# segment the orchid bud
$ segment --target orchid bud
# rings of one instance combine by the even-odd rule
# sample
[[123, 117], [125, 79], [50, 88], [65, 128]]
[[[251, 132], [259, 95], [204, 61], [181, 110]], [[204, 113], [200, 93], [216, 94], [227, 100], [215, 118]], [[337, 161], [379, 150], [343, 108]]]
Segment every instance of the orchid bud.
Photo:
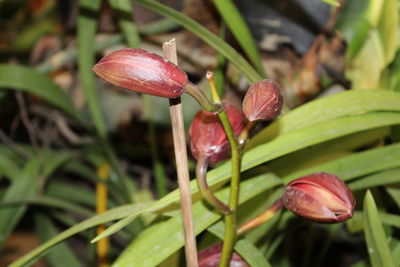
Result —
[[[219, 266], [219, 264], [221, 256], [222, 244], [215, 244], [199, 252], [199, 267], [215, 267]], [[249, 267], [250, 265], [240, 256], [236, 253], [234, 252], [232, 255], [229, 266], [242, 267]]]
[[312, 174], [293, 180], [287, 185], [282, 198], [283, 204], [287, 209], [304, 218], [314, 221], [326, 223], [332, 223], [345, 221], [353, 216], [355, 204], [355, 200], [351, 191], [346, 184], [335, 175], [321, 172]]
[[187, 74], [174, 64], [159, 56], [141, 49], [129, 48], [116, 51], [104, 57], [93, 67], [93, 71], [100, 77], [114, 85], [137, 92], [158, 96], [169, 98], [175, 98], [180, 96], [184, 92], [184, 87], [188, 82]]
[[[207, 111], [201, 110], [196, 114], [189, 131], [191, 138], [191, 150], [194, 157], [198, 159], [200, 155], [208, 156], [208, 164], [214, 164], [229, 157], [231, 152], [228, 140], [226, 134], [217, 114]], [[223, 106], [231, 124], [235, 135], [237, 135], [244, 129], [244, 123], [243, 121], [244, 117], [242, 112], [235, 107], [227, 103], [223, 103]]]
[[245, 96], [242, 104], [243, 108], [243, 112], [249, 121], [264, 120], [272, 120], [280, 114], [282, 107], [283, 102], [283, 98], [280, 90], [280, 86], [275, 82], [271, 80], [263, 80], [252, 85], [248, 90]]

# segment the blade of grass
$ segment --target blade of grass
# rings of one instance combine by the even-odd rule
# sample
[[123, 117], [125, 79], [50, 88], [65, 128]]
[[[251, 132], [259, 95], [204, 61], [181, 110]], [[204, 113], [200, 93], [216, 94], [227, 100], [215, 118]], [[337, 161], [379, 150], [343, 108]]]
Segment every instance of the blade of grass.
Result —
[[262, 64], [261, 58], [256, 44], [245, 21], [231, 0], [213, 0], [214, 4], [223, 18], [232, 33], [250, 60], [256, 68], [258, 72], [264, 77], [266, 77], [265, 69]]
[[183, 14], [168, 7], [162, 4], [152, 0], [134, 0], [134, 2], [146, 7], [176, 22], [195, 34], [204, 41], [226, 57], [230, 61], [238, 68], [249, 81], [253, 83], [262, 79], [262, 77], [241, 55], [225, 42], [220, 38], [209, 31], [204, 27], [198, 23], [189, 18]]

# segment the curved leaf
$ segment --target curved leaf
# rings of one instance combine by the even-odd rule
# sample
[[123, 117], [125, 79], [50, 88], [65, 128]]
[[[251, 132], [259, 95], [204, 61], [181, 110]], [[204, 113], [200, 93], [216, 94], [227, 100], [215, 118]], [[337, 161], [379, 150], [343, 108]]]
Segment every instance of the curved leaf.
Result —
[[29, 67], [18, 65], [10, 65], [0, 64], [0, 89], [8, 89], [10, 88], [19, 90], [34, 94], [42, 98], [51, 104], [59, 108], [82, 123], [83, 123], [83, 119], [79, 116], [70, 99], [62, 90], [62, 89], [53, 82], [48, 76], [44, 75]]
[[400, 157], [400, 144], [394, 144], [383, 147], [372, 149], [341, 158], [325, 163], [298, 171], [283, 178], [284, 182], [286, 182], [305, 175], [316, 172], [329, 172], [339, 176], [342, 180], [346, 181], [365, 175], [392, 168], [400, 167], [400, 161], [398, 160]]
[[163, 15], [176, 22], [195, 34], [204, 41], [226, 57], [230, 61], [239, 69], [248, 80], [253, 83], [262, 80], [262, 76], [254, 70], [254, 68], [234, 49], [220, 38], [209, 31], [204, 27], [181, 13], [153, 0], [135, 0], [135, 2], [148, 8], [162, 15]]
[[375, 111], [400, 111], [400, 93], [384, 90], [350, 90], [334, 95], [318, 99], [297, 108], [281, 117], [259, 133], [250, 140], [246, 147], [247, 150], [265, 142], [280, 134], [284, 133], [336, 118], [353, 114], [365, 113]]
[[370, 188], [377, 186], [389, 184], [398, 183], [400, 182], [400, 168], [395, 168], [397, 169], [393, 169], [381, 172], [357, 179], [357, 180], [349, 184], [350, 189], [354, 191], [359, 190]]
[[224, 20], [235, 37], [235, 38], [249, 58], [256, 67], [258, 71], [262, 76], [266, 77], [266, 75], [257, 46], [254, 40], [246, 23], [234, 4], [231, 0], [214, 0], [214, 5], [217, 7], [218, 11], [222, 16]]
[[[145, 230], [137, 237], [133, 241], [120, 256], [112, 266], [132, 266], [132, 262], [137, 266], [156, 266], [169, 256], [184, 245], [184, 239], [182, 229], [182, 221], [180, 214], [172, 218], [149, 227]], [[270, 174], [261, 175], [248, 180], [243, 181], [240, 186], [241, 193], [239, 201], [240, 204], [263, 192], [268, 189], [278, 185], [281, 183], [280, 179], [269, 173]], [[193, 204], [193, 216], [195, 223], [195, 233], [198, 234], [203, 231], [215, 222], [221, 218], [221, 215], [212, 211], [205, 206], [203, 202], [199, 201]], [[224, 201], [228, 199], [230, 189], [226, 188], [217, 193], [218, 198]]]
[[140, 204], [134, 204], [121, 206], [107, 211], [101, 214], [97, 215], [85, 220], [62, 232], [48, 241], [22, 257], [10, 264], [9, 267], [25, 266], [28, 264], [33, 262], [46, 253], [50, 249], [61, 242], [75, 234], [95, 226], [106, 223], [110, 221], [120, 219], [126, 217], [139, 210], [143, 213], [149, 205], [146, 203], [142, 203]]

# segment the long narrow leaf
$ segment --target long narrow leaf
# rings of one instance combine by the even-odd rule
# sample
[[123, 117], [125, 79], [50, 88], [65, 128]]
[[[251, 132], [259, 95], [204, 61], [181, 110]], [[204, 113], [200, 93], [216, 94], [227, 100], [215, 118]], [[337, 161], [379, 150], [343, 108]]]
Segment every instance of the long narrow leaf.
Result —
[[[236, 252], [238, 252], [250, 266], [255, 267], [267, 267], [272, 266], [265, 258], [263, 254], [249, 241], [244, 238], [239, 240], [236, 243], [234, 248]], [[222, 222], [218, 222], [209, 228], [207, 230], [222, 240], [224, 239], [224, 226]]]
[[[78, 267], [82, 266], [78, 258], [67, 244], [61, 243], [54, 247], [54, 249], [47, 255], [47, 259], [52, 266], [57, 267], [72, 267], [70, 266]], [[49, 239], [58, 234], [58, 231], [55, 226], [51, 219], [47, 216], [38, 212], [35, 216], [35, 225], [41, 242], [44, 242]]]
[[214, 3], [218, 10], [221, 15], [238, 42], [251, 61], [255, 66], [259, 73], [264, 77], [266, 77], [266, 75], [257, 46], [254, 40], [246, 23], [235, 6], [231, 0], [214, 0]]
[[79, 72], [86, 99], [90, 113], [96, 127], [98, 135], [103, 139], [106, 135], [106, 129], [101, 109], [99, 103], [99, 99], [95, 89], [95, 81], [93, 72], [91, 70], [94, 64], [94, 52], [93, 48], [97, 22], [97, 12], [99, 9], [101, 1], [99, 0], [80, 0], [80, 11], [78, 21], [78, 57]]
[[370, 191], [367, 191], [364, 200], [364, 213], [363, 215], [365, 235], [368, 252], [370, 259], [372, 267], [395, 267], [394, 259], [391, 254], [386, 236], [380, 220], [375, 202], [372, 195]]
[[77, 112], [69, 98], [62, 90], [62, 89], [53, 82], [50, 78], [45, 75], [40, 73], [33, 69], [25, 66], [17, 65], [10, 65], [0, 64], [0, 89], [15, 89], [34, 94], [42, 98], [51, 104], [59, 108], [80, 122], [85, 126], [83, 119]]
[[230, 61], [238, 68], [249, 81], [253, 83], [262, 79], [262, 76], [254, 70], [254, 69], [241, 55], [225, 42], [220, 38], [209, 31], [204, 27], [198, 23], [189, 18], [183, 14], [168, 7], [160, 3], [153, 0], [135, 0], [133, 1], [148, 8], [160, 14], [165, 16], [181, 25], [191, 31], [204, 41], [226, 57]]
[[346, 181], [365, 175], [381, 171], [388, 169], [395, 168], [400, 166], [400, 161], [398, 160], [400, 156], [400, 144], [393, 144], [385, 147], [377, 148], [347, 156], [347, 157], [340, 158], [330, 162], [325, 163], [298, 171], [282, 178], [286, 182], [305, 175], [316, 172], [329, 172], [337, 175]]
[[276, 121], [252, 138], [246, 148], [249, 149], [268, 141], [280, 134], [284, 133], [322, 122], [331, 120], [339, 117], [376, 111], [400, 111], [400, 93], [384, 90], [351, 90], [342, 93], [323, 98], [318, 99], [302, 106], [285, 115]]
[[[181, 215], [180, 214], [168, 220], [152, 226], [148, 228], [143, 232], [130, 244], [113, 265], [114, 266], [128, 266], [133, 263], [138, 266], [155, 266], [174, 253], [178, 249], [184, 245], [184, 239], [182, 229]], [[240, 186], [241, 193], [239, 203], [243, 203], [253, 197], [263, 192], [268, 189], [280, 184], [280, 179], [271, 174], [266, 174], [242, 182]], [[221, 215], [212, 211], [199, 201], [193, 205], [193, 217], [195, 221], [195, 232], [198, 234], [215, 222], [221, 218]], [[217, 193], [218, 198], [222, 200], [227, 200], [229, 195], [229, 190], [226, 188]]]
[[360, 190], [370, 188], [377, 186], [396, 183], [400, 183], [400, 168], [395, 168], [397, 169], [386, 170], [388, 171], [381, 172], [364, 177], [357, 180], [349, 184], [350, 190], [351, 188], [354, 192], [356, 190]]

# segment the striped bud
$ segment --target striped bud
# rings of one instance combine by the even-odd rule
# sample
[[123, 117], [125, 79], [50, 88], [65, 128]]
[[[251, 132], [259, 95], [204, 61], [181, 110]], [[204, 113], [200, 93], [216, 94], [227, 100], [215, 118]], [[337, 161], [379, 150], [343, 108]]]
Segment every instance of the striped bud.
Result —
[[263, 80], [252, 85], [248, 90], [245, 96], [242, 104], [243, 108], [243, 112], [249, 121], [264, 120], [272, 120], [277, 117], [280, 113], [282, 108], [283, 102], [283, 98], [280, 90], [280, 86], [275, 82], [271, 80]]
[[187, 74], [174, 64], [159, 56], [141, 49], [128, 48], [116, 51], [104, 57], [93, 67], [93, 71], [100, 77], [114, 85], [137, 92], [168, 98], [175, 98], [180, 96], [184, 92], [184, 87], [188, 82]]
[[293, 180], [287, 185], [282, 198], [283, 204], [287, 209], [304, 218], [314, 221], [328, 223], [342, 222], [352, 217], [353, 215], [355, 204], [355, 200], [351, 191], [346, 184], [335, 175], [321, 172], [312, 174]]

